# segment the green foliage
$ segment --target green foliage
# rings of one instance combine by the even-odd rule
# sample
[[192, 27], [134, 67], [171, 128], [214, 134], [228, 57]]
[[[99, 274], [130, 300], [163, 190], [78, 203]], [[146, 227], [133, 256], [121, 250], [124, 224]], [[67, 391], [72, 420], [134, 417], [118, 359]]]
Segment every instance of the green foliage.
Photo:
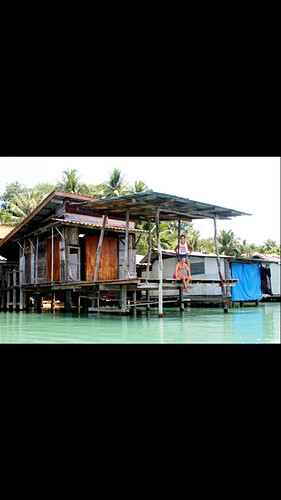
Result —
[[36, 185], [35, 184], [34, 189], [39, 200], [43, 200], [45, 198], [55, 189], [55, 185], [54, 185], [47, 183], [40, 183]]
[[111, 174], [108, 180], [105, 184], [105, 197], [109, 198], [122, 196], [129, 193], [130, 189], [126, 184], [122, 175], [121, 170], [115, 168]]
[[56, 188], [59, 190], [69, 192], [75, 194], [82, 194], [81, 191], [83, 192], [83, 189], [85, 189], [84, 185], [80, 183], [80, 177], [77, 176], [77, 170], [75, 169], [68, 169], [63, 171], [63, 175], [61, 181], [57, 183]]
[[9, 202], [13, 197], [15, 195], [19, 195], [24, 193], [24, 186], [17, 181], [7, 185], [5, 191], [1, 197], [1, 210], [5, 210], [6, 209]]
[[[28, 188], [16, 181], [7, 185], [5, 191], [0, 198], [0, 224], [13, 226], [20, 222], [47, 196], [55, 189], [77, 194], [92, 196], [99, 198], [105, 198], [122, 196], [131, 193], [141, 193], [150, 189], [143, 181], [135, 181], [132, 187], [127, 185], [120, 169], [115, 168], [105, 182], [98, 185], [82, 183], [76, 169], [68, 169], [63, 171], [61, 180], [55, 186], [48, 183], [39, 183], [32, 188]], [[269, 239], [260, 247], [235, 237], [233, 231], [222, 230], [218, 236], [219, 252], [224, 255], [249, 257], [255, 252], [268, 254], [273, 253], [280, 254], [280, 246], [274, 241]], [[216, 253], [214, 238], [200, 239], [200, 232], [196, 230], [191, 222], [181, 222], [181, 234], [185, 234], [187, 241], [193, 246], [195, 251], [210, 253]], [[168, 250], [174, 250], [178, 243], [178, 222], [160, 222], [160, 236], [162, 248]], [[148, 235], [141, 235], [137, 247], [137, 252], [144, 256], [148, 251]], [[156, 226], [152, 223], [152, 246], [157, 249]], [[148, 222], [140, 223], [136, 222], [136, 228], [148, 230]]]
[[14, 194], [11, 200], [9, 201], [6, 209], [9, 213], [11, 217], [12, 222], [18, 224], [30, 214], [36, 207], [40, 203], [41, 199], [33, 187], [32, 189], [24, 188], [24, 192], [18, 195]]
[[239, 239], [236, 238], [232, 230], [227, 231], [223, 230], [222, 230], [218, 236], [218, 243], [219, 253], [223, 255], [236, 256], [240, 256], [241, 254], [241, 245]]

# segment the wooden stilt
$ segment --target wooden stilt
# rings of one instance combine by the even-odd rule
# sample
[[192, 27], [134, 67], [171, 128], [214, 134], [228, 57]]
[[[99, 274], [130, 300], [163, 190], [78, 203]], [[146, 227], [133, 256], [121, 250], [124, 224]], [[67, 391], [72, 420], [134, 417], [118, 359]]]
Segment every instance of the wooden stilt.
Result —
[[150, 311], [150, 293], [148, 289], [146, 292], [146, 300], [147, 304], [146, 307], [147, 311]]
[[179, 219], [178, 224], [178, 254], [180, 251], [180, 244], [181, 228], [181, 219]]
[[36, 260], [35, 277], [35, 282], [37, 285], [38, 281], [38, 261], [39, 245], [39, 235], [37, 235], [36, 246]]
[[157, 240], [158, 246], [158, 276], [159, 280], [158, 299], [159, 303], [158, 310], [158, 316], [161, 317], [163, 316], [163, 268], [162, 255], [162, 251], [160, 237], [160, 208], [157, 208], [156, 217], [155, 219], [156, 225]]
[[132, 296], [133, 294], [133, 304], [135, 308], [136, 306], [137, 296], [137, 292], [135, 291], [134, 290]]
[[72, 292], [69, 290], [68, 289], [65, 293], [65, 311], [68, 313], [72, 312]]
[[221, 271], [220, 259], [219, 254], [217, 236], [217, 230], [216, 217], [214, 217], [214, 236], [216, 249], [217, 257], [218, 271], [221, 284], [222, 294], [223, 298], [224, 312], [227, 313], [228, 313], [228, 307], [227, 300], [226, 296], [224, 283]]
[[[6, 306], [7, 310], [9, 310], [10, 302], [10, 290], [8, 290], [7, 293], [7, 298], [6, 303], [7, 301]], [[11, 284], [11, 274], [12, 273], [8, 272], [7, 277], [7, 288], [10, 288]]]
[[149, 233], [148, 238], [148, 258], [146, 272], [146, 282], [148, 282], [150, 269], [151, 255], [151, 219], [149, 219], [148, 224]]
[[96, 261], [94, 277], [94, 278], [95, 283], [98, 279], [98, 275], [100, 260], [101, 253], [103, 240], [104, 236], [106, 223], [107, 217], [107, 213], [105, 213], [103, 221], [102, 229], [101, 230], [99, 242], [96, 255]]
[[121, 309], [122, 315], [126, 315], [128, 314], [127, 301], [127, 285], [122, 285], [122, 304]]
[[123, 264], [123, 274], [122, 278], [125, 279], [127, 279], [128, 269], [128, 260], [129, 238], [129, 210], [126, 210], [126, 224], [125, 243], [124, 255]]
[[53, 284], [54, 280], [54, 229], [52, 225], [52, 251], [51, 249], [52, 253], [51, 266], [51, 281]]
[[56, 295], [55, 297], [55, 292], [52, 292], [52, 296], [51, 307], [51, 311], [54, 312], [55, 308], [55, 299]]
[[41, 309], [42, 297], [41, 293], [38, 293], [34, 294], [34, 308], [35, 312], [41, 312]]
[[183, 300], [184, 298], [183, 286], [182, 285], [179, 289], [179, 293], [180, 305], [180, 311], [183, 312], [184, 310], [185, 309]]
[[16, 302], [17, 295], [16, 293], [17, 291], [15, 287], [16, 287], [16, 271], [14, 268], [13, 273], [13, 310], [16, 310], [17, 300]]

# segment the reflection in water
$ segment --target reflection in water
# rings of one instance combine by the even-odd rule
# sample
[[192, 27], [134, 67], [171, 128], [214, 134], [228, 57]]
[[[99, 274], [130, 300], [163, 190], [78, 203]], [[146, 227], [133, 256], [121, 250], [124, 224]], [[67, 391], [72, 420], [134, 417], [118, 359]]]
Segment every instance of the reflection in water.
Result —
[[176, 309], [165, 309], [163, 318], [159, 318], [156, 310], [148, 313], [144, 310], [127, 317], [116, 315], [99, 315], [52, 313], [19, 312], [0, 313], [0, 343], [7, 343], [280, 343], [280, 303], [269, 303], [258, 306], [230, 309], [228, 314], [224, 314], [222, 309], [206, 308], [188, 308], [182, 313]]

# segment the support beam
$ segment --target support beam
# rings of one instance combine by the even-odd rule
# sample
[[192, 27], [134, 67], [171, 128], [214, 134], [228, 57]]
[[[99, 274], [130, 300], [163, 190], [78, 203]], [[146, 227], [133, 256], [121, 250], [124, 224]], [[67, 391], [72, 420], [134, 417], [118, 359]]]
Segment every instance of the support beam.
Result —
[[54, 280], [54, 228], [52, 224], [52, 254], [51, 258], [52, 256], [51, 263], [51, 281], [53, 284]]
[[68, 289], [65, 293], [65, 310], [67, 313], [71, 313], [72, 311], [72, 292], [69, 290]]
[[34, 295], [34, 311], [40, 313], [41, 311], [42, 296], [41, 293], [37, 293], [35, 294]]
[[127, 285], [122, 285], [122, 302], [121, 309], [122, 315], [126, 315], [128, 314], [127, 299]]
[[183, 312], [185, 308], [184, 305], [184, 298], [183, 287], [182, 285], [179, 289], [179, 293], [180, 307], [180, 311]]
[[95, 283], [98, 279], [98, 275], [100, 260], [101, 253], [103, 240], [104, 236], [106, 223], [107, 217], [107, 213], [105, 213], [101, 230], [99, 242], [96, 254], [96, 261], [94, 277], [94, 279]]
[[179, 219], [178, 224], [178, 253], [180, 253], [180, 244], [181, 228], [181, 219]]
[[160, 210], [158, 207], [156, 214], [155, 223], [156, 221], [156, 232], [157, 236], [158, 252], [158, 269], [159, 287], [158, 294], [159, 298], [158, 315], [159, 317], [163, 317], [163, 268], [162, 255], [162, 251], [160, 237]]
[[129, 259], [128, 255], [129, 245], [129, 210], [126, 210], [126, 223], [125, 242], [124, 256], [123, 263], [123, 274], [122, 278], [125, 279], [127, 279], [128, 269], [128, 263]]
[[214, 217], [214, 236], [216, 249], [217, 257], [218, 271], [221, 284], [222, 294], [223, 298], [224, 312], [227, 313], [228, 313], [228, 307], [224, 283], [221, 271], [221, 267], [219, 254], [217, 236], [217, 230], [216, 217]]
[[39, 246], [39, 235], [37, 235], [36, 242], [36, 261], [35, 278], [35, 283], [38, 284], [38, 262]]
[[150, 311], [150, 293], [148, 289], [146, 292], [146, 300], [147, 304], [146, 307], [147, 311]]
[[148, 282], [149, 276], [150, 267], [151, 257], [151, 219], [149, 219], [148, 222], [149, 235], [148, 236], [148, 259], [146, 271], [146, 282]]
[[17, 291], [15, 287], [16, 287], [16, 269], [14, 269], [13, 272], [13, 310], [16, 310], [16, 304], [17, 306], [16, 299], [16, 295], [17, 295], [16, 293]]

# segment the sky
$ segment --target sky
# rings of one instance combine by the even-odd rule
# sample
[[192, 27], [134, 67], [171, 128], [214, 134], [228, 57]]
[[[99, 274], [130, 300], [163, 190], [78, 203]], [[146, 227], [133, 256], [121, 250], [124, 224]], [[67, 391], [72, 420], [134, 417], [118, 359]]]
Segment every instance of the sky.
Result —
[[[183, 197], [241, 211], [252, 214], [252, 217], [245, 216], [234, 218], [230, 221], [218, 221], [218, 231], [232, 229], [236, 237], [258, 245], [270, 238], [280, 244], [280, 157], [274, 157], [0, 157], [0, 194], [4, 192], [7, 184], [17, 181], [29, 187], [42, 182], [55, 183], [61, 179], [63, 170], [76, 168], [82, 182], [90, 184], [98, 184], [106, 180], [114, 168], [121, 169], [127, 183], [142, 181], [155, 191]], [[199, 230], [202, 238], [214, 237], [213, 220], [194, 221], [194, 227]]]

